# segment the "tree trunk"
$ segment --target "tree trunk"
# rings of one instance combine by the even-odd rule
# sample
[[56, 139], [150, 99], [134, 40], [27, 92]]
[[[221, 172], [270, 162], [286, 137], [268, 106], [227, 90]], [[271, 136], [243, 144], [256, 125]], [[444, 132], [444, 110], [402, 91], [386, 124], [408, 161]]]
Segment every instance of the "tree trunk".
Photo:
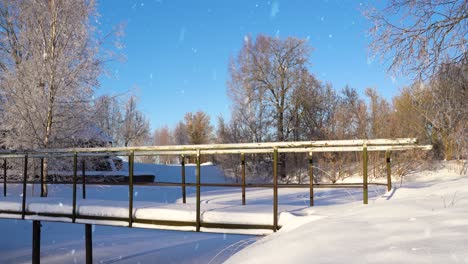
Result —
[[[50, 14], [52, 18], [51, 25], [51, 29], [49, 42], [48, 53], [48, 58], [50, 61], [50, 75], [48, 76], [49, 96], [48, 100], [47, 117], [45, 130], [45, 134], [43, 142], [43, 148], [48, 149], [52, 133], [53, 117], [54, 106], [55, 100], [55, 73], [54, 69], [55, 59], [55, 44], [57, 32], [56, 26], [57, 20], [57, 15], [56, 8], [54, 0], [50, 0], [49, 3]], [[47, 179], [48, 163], [48, 159], [44, 159], [44, 166], [43, 170], [44, 178]], [[48, 194], [47, 181], [44, 181], [44, 183], [41, 187], [45, 197]]]
[[[284, 103], [284, 99], [282, 99], [281, 106], [277, 107], [277, 135], [277, 142], [281, 142], [285, 141], [284, 132], [284, 107], [281, 107]], [[286, 174], [286, 157], [285, 153], [279, 153], [279, 176], [283, 179], [285, 179], [287, 175]]]

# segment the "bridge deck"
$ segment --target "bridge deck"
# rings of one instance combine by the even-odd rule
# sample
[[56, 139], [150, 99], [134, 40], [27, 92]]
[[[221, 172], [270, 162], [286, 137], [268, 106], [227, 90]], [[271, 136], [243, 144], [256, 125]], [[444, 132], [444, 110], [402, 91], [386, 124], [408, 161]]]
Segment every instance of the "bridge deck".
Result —
[[[201, 232], [214, 232], [244, 234], [255, 234], [262, 235], [271, 233], [273, 228], [272, 205], [233, 205], [213, 203], [201, 203]], [[192, 203], [173, 203], [169, 204], [153, 202], [134, 201], [132, 226], [137, 227], [189, 231], [195, 231], [196, 225], [196, 205]], [[128, 201], [120, 201], [81, 199], [77, 201], [75, 222], [117, 226], [129, 226], [129, 218]], [[65, 198], [52, 198], [28, 197], [25, 207], [24, 219], [33, 220], [41, 220], [65, 222], [73, 222], [73, 212], [72, 201]], [[21, 197], [0, 197], [0, 218], [21, 219], [23, 214]], [[280, 211], [304, 209], [302, 207], [289, 205], [284, 207], [280, 206]]]

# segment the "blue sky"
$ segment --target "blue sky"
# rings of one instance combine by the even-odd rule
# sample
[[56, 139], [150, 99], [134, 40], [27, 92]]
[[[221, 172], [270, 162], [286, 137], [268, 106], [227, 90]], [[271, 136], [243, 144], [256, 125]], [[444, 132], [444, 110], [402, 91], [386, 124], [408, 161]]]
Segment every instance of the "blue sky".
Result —
[[226, 0], [99, 0], [97, 9], [101, 15], [98, 22], [99, 30], [109, 32], [112, 27], [121, 23], [125, 24], [124, 48], [119, 51], [126, 57], [125, 62], [114, 62], [107, 65], [107, 70], [112, 74], [100, 77], [101, 85], [97, 93], [121, 94], [129, 91], [134, 92], [140, 97], [139, 108], [149, 118], [153, 129], [165, 125], [172, 127], [181, 120], [186, 112], [202, 110], [210, 114], [214, 125], [217, 115], [222, 115], [229, 120], [229, 101], [226, 87], [228, 62], [230, 57], [236, 56], [242, 46], [246, 34], [254, 37], [258, 34], [277, 36], [281, 38], [292, 36], [309, 39], [309, 45], [314, 48], [310, 58], [310, 70], [320, 81], [331, 83], [338, 91], [347, 85], [355, 88], [362, 93], [367, 87], [375, 87], [386, 99], [396, 95], [401, 87], [408, 84], [408, 80], [400, 78], [393, 78], [385, 72], [385, 66], [378, 61], [370, 58], [367, 46], [369, 42], [366, 32], [370, 24], [360, 13], [367, 6], [368, 2], [331, 0], [325, 1], [299, 0], [272, 0], [268, 1]]

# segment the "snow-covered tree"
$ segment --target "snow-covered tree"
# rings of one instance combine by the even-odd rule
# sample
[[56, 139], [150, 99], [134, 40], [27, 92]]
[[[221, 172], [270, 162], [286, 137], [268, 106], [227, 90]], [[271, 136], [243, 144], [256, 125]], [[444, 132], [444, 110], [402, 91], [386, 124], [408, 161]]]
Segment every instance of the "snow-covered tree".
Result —
[[112, 96], [104, 95], [96, 99], [94, 106], [94, 112], [93, 121], [97, 127], [98, 127], [105, 133], [112, 138], [115, 145], [118, 144], [121, 138], [121, 127], [123, 123], [123, 109], [122, 104], [118, 99], [118, 97]]
[[[96, 39], [97, 34], [91, 22], [97, 14], [94, 1], [54, 0], [0, 0], [0, 89], [3, 113], [2, 127], [6, 131], [4, 143], [7, 147], [19, 149], [44, 148], [68, 146], [78, 141], [73, 139], [83, 128], [90, 116], [90, 104], [94, 89], [98, 84], [97, 78], [101, 72], [101, 61], [99, 55], [99, 43]], [[47, 174], [47, 160], [44, 170]]]
[[129, 98], [125, 106], [125, 112], [124, 110], [123, 120], [121, 128], [121, 139], [124, 146], [126, 147], [134, 144], [140, 142], [140, 145], [144, 145], [142, 143], [147, 141], [150, 137], [150, 128], [149, 121], [145, 117], [142, 112], [137, 109], [137, 97], [133, 95], [129, 97]]
[[4, 127], [8, 131], [5, 144], [15, 148], [46, 148], [66, 145], [75, 132], [82, 130], [83, 119], [88, 119], [90, 114], [89, 105], [94, 88], [98, 85], [97, 78], [101, 71], [101, 61], [98, 56], [98, 45], [94, 38], [94, 29], [90, 22], [91, 18], [97, 15], [94, 1], [74, 1], [70, 0], [56, 1], [52, 0], [46, 1], [19, 0], [11, 1], [1, 0], [0, 5], [0, 88], [4, 103]]

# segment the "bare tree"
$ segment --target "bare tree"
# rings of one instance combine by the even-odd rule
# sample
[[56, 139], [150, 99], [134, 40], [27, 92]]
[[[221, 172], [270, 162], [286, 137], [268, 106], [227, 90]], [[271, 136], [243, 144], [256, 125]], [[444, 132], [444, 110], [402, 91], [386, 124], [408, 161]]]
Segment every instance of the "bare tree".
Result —
[[[238, 121], [234, 116], [228, 124], [223, 117], [219, 116], [216, 134], [216, 142], [221, 144], [230, 143], [241, 143], [246, 139], [242, 135], [241, 128]], [[240, 158], [236, 155], [217, 155], [216, 158], [216, 162], [220, 165], [224, 172], [224, 175], [231, 178], [234, 178], [236, 182], [239, 182], [241, 177], [240, 172]]]
[[342, 139], [349, 139], [368, 138], [368, 132], [366, 105], [363, 99], [360, 98], [356, 90], [347, 86], [343, 90], [338, 100], [338, 104], [334, 113], [333, 114], [333, 119], [331, 123], [331, 127], [329, 133], [329, 138]]
[[107, 96], [109, 95], [104, 95], [96, 99], [94, 106], [94, 115], [92, 121], [109, 136], [113, 139], [117, 145], [121, 138], [121, 129], [123, 122], [123, 116], [121, 104], [117, 97]]
[[395, 135], [394, 126], [391, 125], [392, 119], [391, 115], [393, 111], [390, 105], [385, 98], [381, 97], [378, 93], [375, 88], [366, 88], [365, 94], [369, 97], [368, 118], [370, 128], [369, 130], [370, 138], [390, 138]]
[[415, 107], [413, 108], [426, 120], [426, 129], [430, 137], [432, 143], [436, 145], [436, 150], [440, 150], [446, 160], [450, 160], [455, 156], [459, 157], [465, 155], [463, 148], [468, 140], [466, 131], [467, 127], [466, 122], [468, 118], [468, 111], [466, 104], [468, 97], [468, 66], [460, 67], [456, 65], [447, 64], [439, 70], [429, 83], [425, 84], [414, 84], [412, 87], [412, 101]]
[[290, 37], [284, 40], [267, 36], [258, 35], [254, 44], [252, 41], [246, 41], [236, 60], [232, 60], [229, 69], [230, 73], [229, 88], [229, 93], [235, 104], [239, 103], [241, 105], [245, 102], [259, 101], [258, 111], [265, 112], [264, 119], [271, 119], [272, 124], [274, 124], [274, 135], [276, 141], [283, 141], [288, 140], [292, 129], [288, 127], [293, 103], [293, 98], [294, 92], [306, 82], [305, 78], [310, 76], [306, 68], [308, 58], [310, 51], [310, 47], [306, 45], [306, 40]]
[[296, 114], [291, 116], [297, 116], [293, 119], [295, 123], [293, 133], [294, 140], [317, 140], [329, 137], [332, 133], [329, 133], [333, 120], [333, 116], [336, 110], [338, 103], [338, 97], [332, 86], [329, 84], [322, 85], [314, 77], [309, 84], [298, 90], [294, 103], [298, 109], [294, 111]]
[[128, 100], [125, 106], [125, 110], [121, 129], [122, 143], [125, 147], [132, 145], [138, 142], [142, 143], [148, 140], [150, 132], [149, 123], [141, 112], [137, 108], [137, 100], [136, 96], [132, 95]]
[[163, 127], [158, 128], [154, 131], [153, 136], [154, 141], [154, 145], [161, 146], [168, 145], [172, 145], [173, 139], [172, 141], [171, 132], [167, 126], [163, 126]]
[[189, 112], [185, 116], [185, 125], [190, 145], [191, 144], [204, 144], [208, 143], [212, 140], [212, 136], [213, 128], [210, 123], [210, 119], [209, 115], [201, 111], [194, 113]]
[[[263, 35], [259, 35], [254, 42], [248, 39], [239, 53], [236, 59], [232, 59], [229, 67], [230, 77], [228, 83], [230, 96], [233, 101], [234, 111], [238, 111], [240, 116], [246, 116], [247, 125], [251, 127], [256, 136], [253, 140], [261, 141], [266, 139], [278, 141], [284, 141], [291, 140], [293, 133], [299, 125], [297, 118], [299, 108], [295, 102], [300, 89], [313, 89], [313, 78], [306, 68], [311, 48], [306, 44], [307, 40], [289, 37], [284, 40]], [[286, 157], [282, 154], [280, 158], [280, 173], [284, 179], [286, 175], [285, 168]]]
[[424, 1], [390, 0], [382, 11], [372, 7], [364, 13], [374, 23], [370, 31], [372, 37], [371, 50], [374, 54], [379, 55], [381, 59], [389, 62], [389, 70], [393, 72], [414, 73], [417, 78], [426, 79], [438, 71], [441, 65], [447, 60], [452, 64], [468, 64], [467, 40], [466, 36], [468, 29], [468, 5], [466, 0], [430, 0]]
[[174, 129], [173, 133], [173, 137], [172, 135], [175, 144], [180, 145], [184, 145], [189, 144], [189, 140], [188, 135], [187, 128], [184, 122], [182, 121], [180, 121], [176, 126]]
[[[153, 144], [157, 146], [173, 145], [173, 142], [170, 129], [166, 126], [162, 127], [158, 128], [154, 131], [153, 136]], [[160, 157], [156, 157], [156, 162], [161, 163], [170, 163], [173, 159], [173, 157], [169, 156], [158, 156]]]
[[401, 91], [399, 95], [393, 98], [393, 104], [394, 112], [392, 116], [393, 120], [392, 124], [394, 127], [394, 137], [414, 137], [419, 139], [426, 143], [430, 143], [425, 141], [428, 137], [427, 133], [426, 124], [427, 123], [424, 117], [419, 112], [416, 106], [413, 93], [413, 87], [406, 87]]

